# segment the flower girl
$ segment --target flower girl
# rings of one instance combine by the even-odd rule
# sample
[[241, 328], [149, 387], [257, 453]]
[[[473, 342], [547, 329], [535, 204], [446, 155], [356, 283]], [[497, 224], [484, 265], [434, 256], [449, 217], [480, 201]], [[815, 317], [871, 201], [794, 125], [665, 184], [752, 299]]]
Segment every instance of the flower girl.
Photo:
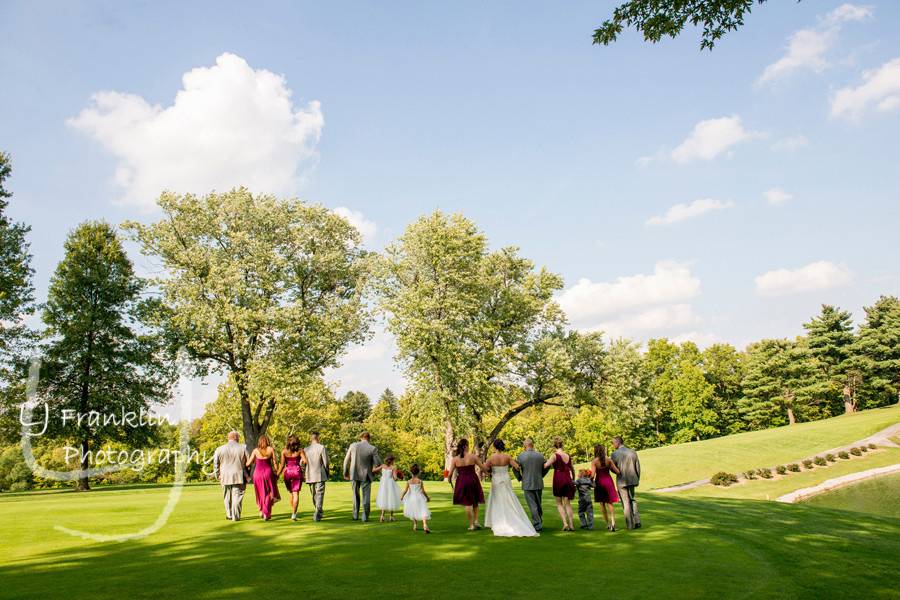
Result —
[[430, 529], [428, 528], [427, 521], [431, 516], [427, 503], [430, 499], [424, 488], [423, 481], [417, 477], [420, 472], [420, 468], [417, 464], [413, 464], [410, 468], [410, 473], [412, 476], [407, 483], [406, 488], [401, 496], [404, 504], [404, 515], [413, 521], [413, 530], [417, 531], [417, 521], [421, 521], [426, 534], [430, 533]]
[[396, 472], [393, 467], [394, 463], [394, 456], [388, 455], [385, 459], [384, 464], [380, 465], [372, 470], [381, 472], [381, 477], [379, 489], [376, 499], [376, 505], [381, 511], [380, 521], [385, 522], [385, 512], [389, 513], [389, 521], [395, 521], [393, 513], [400, 508], [401, 502], [401, 497], [399, 488], [395, 480], [396, 476]]

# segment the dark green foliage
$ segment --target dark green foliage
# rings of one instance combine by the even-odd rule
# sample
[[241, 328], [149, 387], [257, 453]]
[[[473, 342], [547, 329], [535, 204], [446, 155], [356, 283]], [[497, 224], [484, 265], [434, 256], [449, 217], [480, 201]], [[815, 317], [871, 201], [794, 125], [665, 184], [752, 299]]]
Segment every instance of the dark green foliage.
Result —
[[754, 480], [757, 478], [757, 474], [756, 470], [748, 470], [743, 473], [744, 478], [750, 480]]
[[860, 446], [859, 448], [863, 453], [868, 452], [868, 450], [869, 450], [867, 446]]
[[850, 449], [850, 453], [854, 456], [861, 456], [862, 452], [859, 447], [854, 447]]
[[837, 456], [841, 459], [846, 460], [850, 458], [850, 455], [845, 451], [840, 451]]
[[827, 454], [826, 454], [825, 458], [827, 462], [835, 462], [836, 460], [836, 458], [834, 454], [829, 453]]
[[776, 468], [776, 472], [780, 475], [785, 475], [787, 471], [787, 467], [783, 465], [778, 465]]
[[755, 4], [762, 4], [766, 0], [631, 0], [617, 7], [614, 11], [612, 17], [595, 30], [593, 36], [593, 43], [608, 45], [616, 40], [625, 27], [633, 27], [643, 34], [645, 41], [658, 42], [664, 37], [675, 38], [688, 24], [702, 28], [701, 49], [712, 49], [716, 42], [728, 32], [736, 30], [744, 24], [744, 20]]
[[787, 469], [792, 472], [798, 472], [801, 470], [799, 465], [796, 463], [792, 463], [787, 466]]
[[757, 473], [761, 478], [766, 479], [770, 479], [773, 477], [772, 472], [772, 470], [768, 468], [759, 468], [761, 469], [757, 469]]
[[809, 459], [805, 459], [801, 462], [805, 468], [809, 470], [814, 468], [813, 464], [813, 460]]
[[868, 445], [869, 449], [877, 449], [877, 445], [873, 443], [869, 443]]
[[710, 478], [710, 483], [717, 486], [721, 486], [726, 487], [731, 485], [737, 482], [739, 480], [735, 474], [724, 472], [718, 472]]
[[[853, 346], [853, 355], [848, 361], [848, 374], [858, 377], [860, 398], [857, 403], [863, 408], [883, 406], [900, 400], [900, 299], [893, 296], [881, 296], [873, 306], [865, 308], [866, 318], [860, 329]], [[850, 383], [855, 383], [854, 379], [849, 379]]]
[[813, 460], [814, 464], [818, 466], [826, 466], [827, 462], [825, 458], [820, 456], [816, 456]]

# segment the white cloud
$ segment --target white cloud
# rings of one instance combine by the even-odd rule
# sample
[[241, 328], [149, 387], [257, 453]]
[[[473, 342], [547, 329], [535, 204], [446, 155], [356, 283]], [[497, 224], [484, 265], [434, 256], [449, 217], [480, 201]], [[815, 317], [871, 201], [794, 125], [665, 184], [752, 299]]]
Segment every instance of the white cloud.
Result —
[[183, 86], [170, 106], [152, 105], [140, 96], [112, 91], [97, 92], [92, 97], [92, 104], [67, 122], [69, 126], [92, 137], [113, 154], [118, 162], [113, 180], [123, 191], [122, 202], [149, 210], [162, 190], [201, 193], [244, 185], [253, 191], [289, 195], [295, 193], [305, 174], [304, 168], [315, 161], [317, 144], [324, 123], [319, 101], [311, 101], [305, 106], [296, 107], [284, 77], [263, 69], [255, 70], [241, 57], [226, 52], [217, 57], [215, 66], [195, 68], [182, 75]]
[[887, 62], [878, 68], [863, 73], [863, 82], [855, 87], [851, 86], [840, 89], [832, 96], [831, 107], [831, 116], [858, 119], [873, 106], [880, 111], [889, 111], [900, 107], [900, 56]]
[[714, 118], [698, 122], [684, 141], [671, 152], [671, 158], [677, 163], [683, 164], [699, 160], [711, 160], [725, 152], [735, 145], [757, 135], [744, 129], [739, 116], [734, 115], [729, 117]]
[[676, 204], [671, 207], [662, 215], [654, 216], [647, 220], [645, 224], [654, 226], [667, 225], [694, 218], [709, 212], [723, 210], [733, 207], [734, 203], [730, 201], [724, 201], [712, 199], [699, 199], [687, 204], [683, 203]]
[[787, 49], [783, 57], [767, 66], [756, 82], [760, 85], [769, 84], [800, 70], [810, 70], [819, 74], [830, 65], [826, 55], [832, 47], [843, 24], [847, 22], [866, 20], [872, 16], [871, 7], [848, 4], [843, 4], [819, 19], [819, 24], [815, 27], [798, 30], [789, 37]]
[[364, 242], [371, 242], [374, 238], [377, 231], [377, 227], [375, 223], [364, 216], [363, 213], [342, 206], [334, 209], [333, 212], [350, 222], [360, 233]]
[[792, 199], [794, 195], [778, 187], [774, 187], [764, 192], [763, 195], [769, 204], [774, 205], [781, 205]]
[[617, 278], [611, 282], [593, 282], [585, 278], [581, 279], [574, 285], [563, 291], [558, 298], [558, 302], [572, 320], [578, 322], [623, 316], [628, 313], [655, 306], [682, 303], [700, 294], [700, 281], [692, 275], [688, 265], [671, 261], [661, 261], [656, 264], [652, 274], [639, 274]]
[[690, 341], [694, 343], [701, 348], [704, 348], [721, 341], [717, 335], [707, 332], [689, 331], [674, 336], [669, 340], [676, 344], [681, 344], [685, 342]]
[[694, 314], [690, 304], [674, 304], [651, 308], [637, 313], [624, 315], [618, 318], [601, 322], [592, 328], [604, 332], [612, 338], [641, 336], [653, 332], [664, 332], [698, 323], [700, 319]]
[[846, 265], [833, 263], [828, 261], [817, 261], [793, 270], [785, 268], [769, 271], [755, 278], [756, 289], [761, 295], [770, 296], [776, 296], [842, 287], [850, 284], [853, 279], [852, 273]]
[[809, 140], [803, 134], [795, 134], [797, 135], [787, 136], [777, 140], [771, 145], [772, 150], [782, 152], [792, 152], [809, 145]]

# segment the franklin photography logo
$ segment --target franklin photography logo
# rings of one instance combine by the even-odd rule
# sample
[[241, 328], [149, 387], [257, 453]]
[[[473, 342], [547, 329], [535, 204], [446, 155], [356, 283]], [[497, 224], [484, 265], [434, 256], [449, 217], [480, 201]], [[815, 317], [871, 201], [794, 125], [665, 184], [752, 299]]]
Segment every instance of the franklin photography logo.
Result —
[[[41, 360], [37, 357], [31, 360], [26, 388], [26, 401], [20, 406], [21, 444], [26, 464], [36, 477], [58, 481], [71, 481], [110, 474], [127, 469], [141, 471], [151, 464], [173, 464], [174, 476], [166, 504], [153, 522], [138, 530], [114, 535], [96, 533], [68, 528], [57, 524], [54, 529], [75, 536], [96, 541], [122, 541], [142, 538], [151, 535], [163, 527], [180, 499], [186, 476], [187, 465], [192, 461], [203, 464], [202, 473], [209, 476], [208, 466], [212, 463], [212, 458], [190, 447], [189, 438], [192, 415], [192, 387], [184, 351], [178, 354], [178, 396], [180, 412], [177, 424], [167, 415], [157, 415], [142, 408], [136, 411], [121, 410], [115, 413], [103, 413], [93, 410], [80, 413], [74, 410], [65, 409], [53, 416], [49, 405], [40, 399], [39, 392]], [[75, 468], [68, 470], [55, 470], [42, 467], [33, 455], [32, 438], [39, 438], [47, 433], [52, 425], [59, 425], [63, 429], [70, 428], [74, 431], [83, 427], [147, 428], [165, 425], [178, 426], [178, 448], [124, 449], [108, 446], [95, 450], [70, 446], [62, 447], [65, 465], [73, 464]]]

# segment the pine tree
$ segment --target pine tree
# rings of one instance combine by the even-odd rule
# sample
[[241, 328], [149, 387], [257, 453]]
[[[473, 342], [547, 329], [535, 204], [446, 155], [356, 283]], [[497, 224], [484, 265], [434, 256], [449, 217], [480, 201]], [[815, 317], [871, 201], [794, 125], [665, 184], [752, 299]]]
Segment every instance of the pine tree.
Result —
[[[140, 324], [148, 309], [148, 302], [140, 300], [144, 282], [135, 276], [132, 265], [112, 227], [103, 222], [89, 222], [80, 225], [70, 234], [65, 244], [65, 255], [52, 277], [43, 318], [46, 328], [44, 334], [44, 357], [39, 392], [52, 411], [50, 436], [78, 444], [82, 474], [77, 485], [80, 490], [90, 489], [86, 470], [90, 467], [90, 453], [106, 440], [136, 445], [145, 444], [154, 437], [149, 423], [123, 426], [122, 412], [137, 414], [167, 400], [173, 374], [161, 357], [161, 337], [140, 329]], [[64, 419], [64, 411], [74, 411], [73, 416], [86, 416], [95, 411], [101, 418], [97, 423], [84, 417], [80, 422]], [[117, 420], [106, 420], [111, 415], [119, 416]]]
[[[852, 317], [850, 313], [830, 305], [822, 305], [821, 313], [803, 326], [807, 332], [805, 358], [809, 358], [813, 376], [805, 384], [807, 394], [821, 398], [832, 414], [840, 413], [840, 408], [847, 384], [853, 382], [856, 378], [848, 378], [848, 360], [851, 356], [854, 339]], [[854, 409], [852, 403], [844, 403], [844, 412], [851, 413]]]
[[808, 394], [806, 385], [811, 375], [809, 362], [803, 359], [803, 351], [797, 347], [801, 344], [784, 339], [765, 339], [748, 346], [746, 371], [742, 382], [743, 396], [739, 404], [740, 413], [750, 429], [759, 429], [794, 423], [799, 419], [807, 420], [821, 416], [816, 398]]
[[[865, 407], [874, 407], [900, 401], [900, 299], [893, 296], [881, 296], [872, 307], [865, 307], [866, 321], [861, 326], [853, 347], [852, 357], [849, 361], [848, 373], [859, 377]], [[850, 399], [856, 404], [857, 399], [855, 393]]]

